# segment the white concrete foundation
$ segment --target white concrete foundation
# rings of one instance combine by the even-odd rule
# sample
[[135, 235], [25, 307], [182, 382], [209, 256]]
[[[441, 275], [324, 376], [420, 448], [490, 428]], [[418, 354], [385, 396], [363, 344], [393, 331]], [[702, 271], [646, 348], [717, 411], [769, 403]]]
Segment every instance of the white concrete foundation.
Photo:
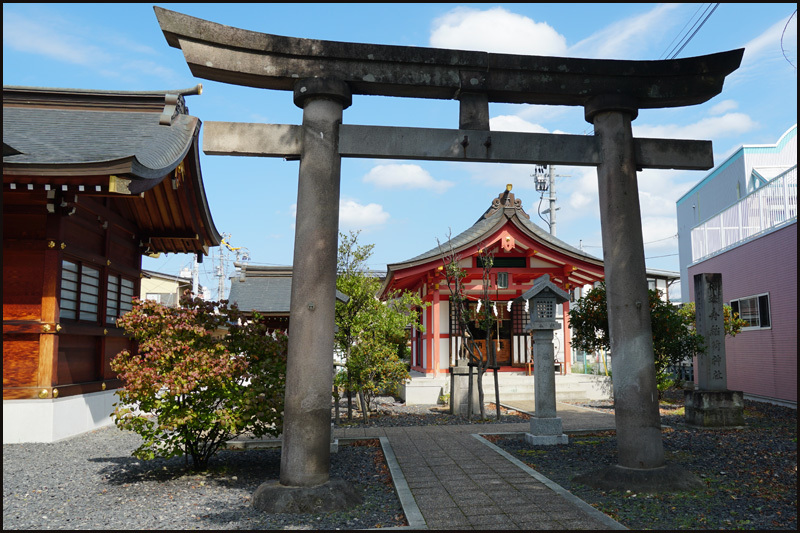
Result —
[[113, 424], [111, 414], [118, 399], [114, 390], [100, 392], [54, 399], [3, 400], [3, 444], [20, 443], [40, 443], [53, 442]]

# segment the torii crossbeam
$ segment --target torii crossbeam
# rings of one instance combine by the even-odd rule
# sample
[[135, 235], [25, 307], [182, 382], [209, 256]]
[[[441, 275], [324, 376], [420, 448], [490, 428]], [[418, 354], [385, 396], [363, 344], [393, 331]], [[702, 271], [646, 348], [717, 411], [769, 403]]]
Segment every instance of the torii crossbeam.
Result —
[[[661, 437], [636, 171], [643, 168], [712, 169], [713, 157], [710, 141], [633, 139], [631, 123], [642, 109], [698, 105], [721, 93], [725, 77], [740, 66], [743, 49], [694, 58], [657, 61], [631, 61], [560, 58], [325, 41], [276, 36], [229, 27], [156, 7], [156, 15], [169, 45], [181, 49], [194, 76], [210, 80], [265, 89], [293, 91], [294, 103], [303, 109], [303, 126], [207, 122], [203, 148], [207, 154], [300, 157], [289, 349], [280, 484], [286, 487], [313, 487], [329, 482], [330, 401], [341, 157], [586, 165], [598, 167], [601, 221], [614, 373], [619, 472], [639, 472], [666, 489], [659, 472], [666, 471]], [[343, 109], [351, 105], [353, 94], [460, 100], [459, 129], [393, 128], [342, 124]], [[583, 106], [586, 120], [594, 125], [594, 136], [528, 134], [489, 131], [489, 102]]]

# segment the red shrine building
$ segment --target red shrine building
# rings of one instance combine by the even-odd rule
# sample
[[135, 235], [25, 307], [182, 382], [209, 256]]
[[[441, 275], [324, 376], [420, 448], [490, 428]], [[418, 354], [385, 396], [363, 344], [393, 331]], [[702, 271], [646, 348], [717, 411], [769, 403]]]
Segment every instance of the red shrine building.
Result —
[[[381, 297], [386, 297], [391, 291], [406, 290], [419, 294], [422, 299], [430, 304], [423, 313], [424, 331], [413, 330], [411, 340], [412, 353], [411, 364], [412, 374], [433, 377], [448, 373], [459, 351], [460, 335], [452, 334], [458, 327], [449, 304], [450, 293], [443, 267], [443, 250], [453, 250], [459, 258], [459, 265], [467, 274], [464, 284], [469, 306], [474, 310], [483, 294], [483, 270], [478, 250], [486, 249], [494, 256], [488, 293], [498, 320], [495, 333], [497, 360], [501, 372], [529, 372], [532, 359], [531, 339], [526, 327], [530, 320], [524, 301], [514, 301], [531, 288], [536, 279], [547, 274], [552, 282], [567, 292], [573, 294], [604, 279], [603, 261], [552, 236], [532, 222], [509, 185], [472, 226], [447, 242], [409, 260], [389, 265]], [[555, 331], [556, 372], [569, 373], [572, 356], [568, 315], [569, 301], [558, 308], [557, 317], [561, 329]], [[659, 288], [666, 296], [669, 283], [677, 278], [677, 273], [647, 271], [651, 288]], [[485, 333], [474, 326], [470, 326], [472, 338], [485, 340]]]
[[201, 176], [198, 143], [200, 120], [188, 114], [183, 95], [200, 93], [198, 88], [181, 91], [139, 92], [3, 87], [3, 442], [51, 442], [108, 424], [119, 382], [109, 365], [113, 356], [132, 345], [115, 320], [132, 308], [132, 298], [140, 294], [143, 254], [182, 253], [205, 255], [222, 240], [212, 220]]

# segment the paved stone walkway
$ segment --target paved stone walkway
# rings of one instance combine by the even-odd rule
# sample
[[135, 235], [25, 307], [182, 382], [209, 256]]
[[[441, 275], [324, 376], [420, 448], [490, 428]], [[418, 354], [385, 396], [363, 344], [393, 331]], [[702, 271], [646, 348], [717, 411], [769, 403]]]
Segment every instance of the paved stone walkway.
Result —
[[[397, 427], [393, 428], [336, 428], [333, 435], [340, 440], [380, 438], [411, 529], [556, 529], [563, 530], [586, 529], [625, 529], [622, 525], [601, 513], [484, 439], [478, 437], [478, 433], [526, 433], [529, 429], [528, 423], [486, 425]], [[566, 433], [614, 428], [614, 416], [560, 403], [557, 408]], [[525, 405], [508, 405], [525, 412]]]

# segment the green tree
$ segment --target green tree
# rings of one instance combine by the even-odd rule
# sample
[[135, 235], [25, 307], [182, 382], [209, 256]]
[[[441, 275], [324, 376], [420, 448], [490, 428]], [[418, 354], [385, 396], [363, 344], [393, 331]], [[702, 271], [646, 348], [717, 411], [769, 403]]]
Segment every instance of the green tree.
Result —
[[[674, 384], [670, 368], [704, 350], [703, 339], [695, 330], [695, 312], [694, 303], [688, 304], [680, 308], [662, 300], [657, 290], [649, 290], [649, 300], [657, 382], [659, 393]], [[610, 341], [605, 287], [602, 283], [585, 294], [569, 312], [570, 324], [573, 334], [573, 347], [586, 352], [592, 352], [603, 349], [610, 350]], [[724, 305], [725, 333], [733, 337], [740, 331], [744, 322], [731, 312], [730, 306]]]
[[341, 233], [338, 260], [337, 289], [349, 297], [348, 302], [336, 302], [336, 345], [346, 359], [343, 372], [338, 373], [335, 379], [337, 394], [339, 387], [358, 394], [364, 416], [368, 420], [371, 401], [382, 391], [395, 391], [409, 376], [408, 367], [402, 358], [408, 338], [407, 329], [411, 326], [421, 329], [420, 317], [421, 311], [426, 305], [418, 296], [407, 292], [394, 292], [387, 295], [384, 301], [377, 299], [382, 283], [380, 278], [370, 274], [367, 264], [375, 245], [359, 245], [358, 240], [359, 232], [351, 232], [347, 235]]
[[170, 308], [155, 302], [135, 300], [132, 311], [120, 318], [117, 323], [138, 343], [138, 351], [121, 351], [110, 364], [123, 383], [113, 415], [115, 423], [119, 428], [133, 431], [141, 436], [144, 442], [132, 454], [141, 459], [182, 455], [191, 456], [195, 469], [206, 469], [211, 456], [229, 440], [245, 432], [252, 432], [257, 438], [267, 434], [278, 435], [282, 428], [287, 339], [283, 333], [268, 331], [257, 315], [250, 321], [234, 306], [229, 307], [227, 301], [207, 302], [200, 299], [183, 298], [179, 308]]

